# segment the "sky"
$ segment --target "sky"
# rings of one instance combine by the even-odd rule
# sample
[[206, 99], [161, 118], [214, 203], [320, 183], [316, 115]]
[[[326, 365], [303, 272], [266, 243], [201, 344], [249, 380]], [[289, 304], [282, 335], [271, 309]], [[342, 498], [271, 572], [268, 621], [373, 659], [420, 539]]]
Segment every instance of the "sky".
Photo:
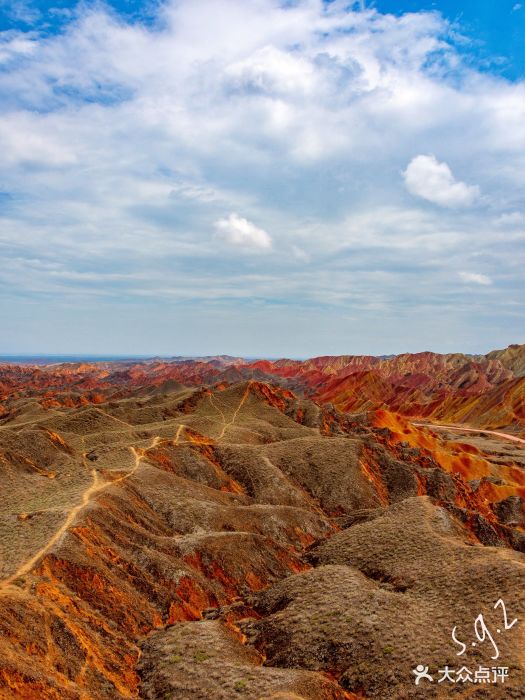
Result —
[[480, 353], [525, 339], [525, 2], [383, 0], [351, 2], [310, 0], [116, 0], [110, 3], [24, 0], [0, 0], [0, 354], [219, 355], [304, 357], [327, 354], [385, 354], [423, 351]]

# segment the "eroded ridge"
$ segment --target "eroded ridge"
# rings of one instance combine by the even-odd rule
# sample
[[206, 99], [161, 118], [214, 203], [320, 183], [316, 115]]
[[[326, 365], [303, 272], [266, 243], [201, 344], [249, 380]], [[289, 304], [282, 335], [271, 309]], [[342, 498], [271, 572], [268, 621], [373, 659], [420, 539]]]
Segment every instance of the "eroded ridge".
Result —
[[[291, 390], [251, 379], [237, 384], [204, 385], [198, 388], [172, 387], [87, 405], [34, 410], [22, 400], [18, 420], [0, 431], [0, 467], [6, 492], [1, 511], [2, 581], [0, 600], [0, 698], [112, 699], [125, 698], [302, 698], [308, 700], [419, 698], [411, 669], [420, 662], [435, 666], [457, 662], [450, 632], [455, 625], [465, 634], [480, 611], [493, 610], [486, 620], [497, 625], [493, 604], [502, 596], [513, 616], [523, 617], [524, 484], [520, 445], [494, 435], [457, 435], [412, 424], [404, 417], [385, 410], [350, 416], [295, 395]], [[498, 641], [511, 672], [506, 686], [492, 686], [493, 697], [518, 697], [524, 684], [523, 631], [518, 624]], [[488, 648], [480, 644], [469, 656], [470, 664], [486, 662]], [[429, 686], [428, 697], [446, 697], [451, 688]], [[472, 688], [458, 685], [454, 694], [467, 697]]]

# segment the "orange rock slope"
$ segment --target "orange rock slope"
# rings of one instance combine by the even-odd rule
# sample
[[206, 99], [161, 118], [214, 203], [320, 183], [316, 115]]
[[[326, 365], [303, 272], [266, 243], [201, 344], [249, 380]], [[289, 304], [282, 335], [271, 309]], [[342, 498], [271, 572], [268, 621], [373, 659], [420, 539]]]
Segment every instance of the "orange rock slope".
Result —
[[206, 358], [71, 364], [40, 366], [0, 365], [0, 415], [7, 419], [16, 417], [15, 401], [32, 396], [45, 408], [72, 407], [100, 403], [111, 398], [118, 400], [136, 391], [173, 390], [179, 387], [221, 383], [226, 384], [252, 379], [280, 385], [324, 404], [331, 403], [340, 411], [357, 412], [383, 408], [405, 415], [445, 423], [466, 423], [479, 428], [509, 429], [521, 435], [525, 430], [525, 345], [515, 345], [503, 350], [477, 356], [454, 354], [443, 355], [427, 352], [386, 357], [358, 356], [319, 357], [306, 360], [249, 361], [225, 356]]
[[[350, 415], [295, 395], [287, 388], [252, 380], [193, 388], [118, 389], [108, 400], [97, 404], [45, 406], [32, 395], [10, 400], [7, 417], [0, 424], [0, 473], [5, 492], [0, 515], [2, 558], [0, 593], [0, 698], [89, 700], [130, 698], [289, 698], [311, 700], [418, 698], [409, 663], [429, 653], [428, 628], [417, 620], [439, 618], [440, 649], [432, 651], [435, 664], [455, 659], [448, 632], [454, 624], [466, 626], [500, 589], [514, 608], [525, 605], [522, 589], [516, 585], [524, 567], [524, 459], [521, 445], [483, 434], [453, 435], [415, 424], [386, 408]], [[500, 643], [515, 674], [505, 691], [516, 692], [525, 685], [522, 630], [519, 626]], [[437, 551], [456, 563], [446, 575], [428, 559]], [[358, 611], [381, 609], [376, 629]], [[416, 618], [409, 626], [397, 614], [408, 605]], [[462, 590], [462, 601], [446, 598], [453, 589]]]

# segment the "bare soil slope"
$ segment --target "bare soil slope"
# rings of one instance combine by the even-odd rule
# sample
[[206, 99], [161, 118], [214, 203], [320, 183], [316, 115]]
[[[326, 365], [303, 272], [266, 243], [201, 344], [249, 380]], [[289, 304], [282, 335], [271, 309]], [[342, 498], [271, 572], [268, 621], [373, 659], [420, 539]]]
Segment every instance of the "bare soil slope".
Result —
[[[523, 657], [524, 476], [521, 446], [497, 448], [498, 437], [490, 436], [490, 450], [482, 442], [414, 426], [398, 415], [383, 412], [349, 416], [298, 397], [288, 390], [251, 380], [238, 383], [185, 388], [178, 385], [79, 405], [43, 406], [21, 396], [0, 428], [0, 476], [3, 492], [0, 508], [0, 698], [72, 700], [117, 700], [130, 697], [191, 699], [216, 698], [335, 700], [367, 697], [382, 700], [419, 697], [412, 670], [416, 664], [460, 666], [450, 631], [456, 625], [465, 639], [477, 614], [483, 611], [494, 627], [498, 618], [493, 606], [501, 596], [518, 623], [498, 639], [502, 663], [510, 668], [507, 684], [488, 689], [468, 684], [429, 686], [429, 697], [523, 697], [525, 661]], [[493, 665], [491, 645], [484, 643], [466, 653], [464, 663]]]

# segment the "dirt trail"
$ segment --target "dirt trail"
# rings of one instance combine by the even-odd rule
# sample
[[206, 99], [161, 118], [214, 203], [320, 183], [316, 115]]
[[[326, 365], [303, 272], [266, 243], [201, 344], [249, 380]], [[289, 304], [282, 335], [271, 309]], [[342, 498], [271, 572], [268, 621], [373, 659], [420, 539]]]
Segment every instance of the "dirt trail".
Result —
[[435, 429], [449, 430], [463, 432], [470, 432], [493, 435], [515, 442], [517, 442], [525, 445], [525, 439], [520, 438], [510, 434], [484, 429], [480, 429], [458, 426], [445, 425], [441, 424], [419, 423], [414, 422], [413, 425], [420, 427], [425, 427]]
[[[249, 383], [237, 407], [234, 412], [230, 421], [226, 423], [225, 418], [221, 432], [217, 438], [217, 441], [221, 440], [224, 437], [226, 430], [234, 424], [238, 414], [248, 397], [250, 392], [251, 383]], [[224, 414], [218, 409], [220, 411], [224, 418]]]
[[[131, 470], [119, 478], [102, 482], [100, 481], [99, 474], [96, 469], [91, 469], [92, 482], [88, 488], [84, 491], [80, 502], [70, 510], [65, 520], [61, 526], [51, 537], [44, 546], [40, 549], [28, 560], [23, 564], [8, 578], [0, 582], [0, 590], [7, 587], [12, 584], [14, 580], [28, 573], [36, 564], [51, 548], [60, 538], [73, 523], [77, 515], [88, 503], [93, 494], [97, 493], [111, 486], [124, 481], [131, 477], [137, 470], [146, 451], [157, 445], [161, 438], [157, 436], [153, 440], [151, 445], [147, 449], [139, 450], [133, 446], [129, 448], [133, 453], [135, 457], [135, 465]], [[85, 454], [82, 455], [85, 463]]]
[[231, 420], [227, 421], [224, 413], [218, 404], [213, 394], [209, 394], [210, 403], [215, 410], [220, 414], [222, 421], [222, 428], [220, 434], [217, 436], [216, 441], [220, 440], [224, 437], [226, 430], [234, 424], [240, 410], [249, 396], [251, 386], [251, 382], [249, 382], [237, 407], [232, 415]]
[[182, 429], [186, 427], [184, 424], [180, 424], [177, 429], [177, 431], [175, 437], [175, 444], [178, 444], [180, 436]]
[[83, 493], [81, 502], [74, 507], [68, 514], [67, 518], [62, 525], [52, 536], [45, 545], [20, 567], [14, 574], [4, 581], [0, 582], [0, 586], [9, 586], [15, 579], [28, 573], [43, 555], [57, 542], [74, 520], [77, 514], [88, 502], [91, 496], [106, 485], [99, 483], [99, 476], [96, 470], [92, 469], [92, 483]]
[[210, 393], [209, 396], [210, 403], [215, 410], [221, 415], [221, 417], [223, 424], [226, 423], [226, 418], [224, 413], [218, 405], [213, 394]]
[[106, 416], [120, 423], [129, 429], [136, 429], [136, 426], [133, 425], [111, 414], [101, 410], [102, 409], [97, 409]]

